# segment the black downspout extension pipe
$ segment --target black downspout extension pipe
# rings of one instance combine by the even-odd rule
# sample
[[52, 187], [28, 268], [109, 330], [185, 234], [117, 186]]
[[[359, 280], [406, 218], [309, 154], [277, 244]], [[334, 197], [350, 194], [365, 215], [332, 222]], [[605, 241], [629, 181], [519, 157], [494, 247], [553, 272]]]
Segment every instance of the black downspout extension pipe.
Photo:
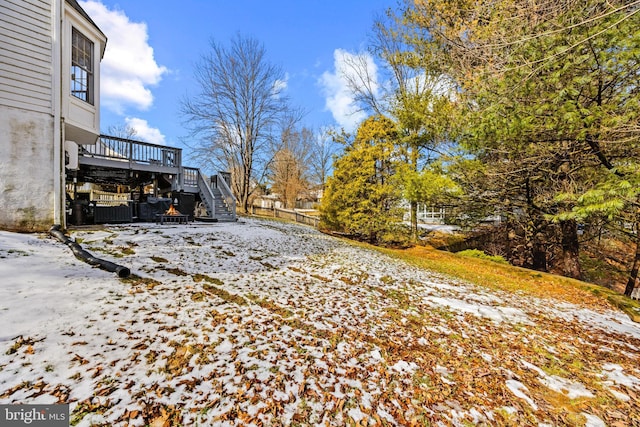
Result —
[[77, 243], [64, 234], [61, 230], [61, 225], [55, 224], [50, 228], [49, 233], [63, 243], [69, 247], [77, 258], [93, 266], [96, 266], [102, 269], [110, 272], [114, 272], [121, 278], [126, 278], [130, 276], [130, 269], [126, 267], [119, 265], [109, 261], [97, 258], [89, 252], [85, 250]]

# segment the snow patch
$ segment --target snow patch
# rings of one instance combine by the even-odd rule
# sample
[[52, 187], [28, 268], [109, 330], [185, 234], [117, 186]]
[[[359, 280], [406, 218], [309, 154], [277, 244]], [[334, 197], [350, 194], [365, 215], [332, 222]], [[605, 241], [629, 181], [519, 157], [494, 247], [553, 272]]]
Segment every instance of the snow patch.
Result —
[[636, 389], [640, 389], [640, 379], [634, 376], [624, 373], [624, 369], [620, 365], [614, 364], [604, 364], [603, 367], [603, 376], [607, 378], [614, 383]]
[[603, 420], [598, 417], [594, 415], [588, 414], [584, 412], [580, 414], [582, 415], [586, 418], [586, 422], [585, 427], [607, 427]]
[[525, 385], [520, 382], [516, 380], [507, 380], [506, 383], [507, 388], [516, 396], [526, 401], [534, 410], [538, 410], [538, 407], [534, 401], [526, 394], [529, 390]]
[[522, 310], [510, 307], [489, 306], [481, 304], [469, 302], [461, 299], [430, 296], [425, 299], [431, 302], [435, 305], [448, 307], [459, 312], [472, 314], [478, 317], [486, 318], [498, 323], [504, 322], [518, 324], [533, 324]]
[[544, 385], [554, 391], [565, 394], [571, 399], [582, 397], [592, 398], [596, 396], [583, 385], [583, 384], [560, 377], [556, 375], [548, 375], [543, 370], [532, 364], [525, 361], [520, 362], [527, 368], [535, 371], [539, 376], [538, 380]]
[[[438, 365], [429, 373], [429, 359], [419, 359], [422, 350], [448, 351], [451, 357], [475, 357], [478, 362], [500, 368], [500, 356], [485, 345], [500, 332], [508, 340], [538, 340], [511, 323], [524, 324], [541, 316], [564, 319], [587, 330], [575, 345], [596, 345], [590, 334], [599, 330], [581, 322], [596, 320], [599, 329], [610, 325], [619, 338], [608, 341], [607, 351], [634, 353], [634, 337], [640, 337], [640, 326], [627, 323], [619, 313], [593, 311], [569, 305], [558, 307], [531, 297], [483, 290], [465, 283], [410, 266], [375, 252], [353, 247], [306, 227], [247, 218], [243, 223], [170, 225], [148, 224], [111, 225], [106, 232], [78, 231], [73, 234], [108, 258], [128, 246], [136, 252], [117, 259], [139, 277], [152, 280], [153, 284], [124, 281], [75, 259], [67, 248], [47, 236], [0, 232], [0, 275], [5, 278], [0, 289], [0, 403], [54, 403], [68, 391], [71, 411], [81, 412], [80, 403], [90, 398], [104, 413], [88, 413], [78, 425], [144, 425], [143, 415], [124, 421], [125, 413], [173, 405], [182, 413], [181, 424], [231, 426], [237, 421], [216, 419], [230, 417], [236, 412], [257, 418], [246, 425], [292, 423], [304, 410], [307, 425], [346, 424], [350, 418], [364, 424], [375, 414], [391, 425], [398, 425], [397, 412], [410, 419], [416, 408], [406, 407], [415, 386], [412, 376], [422, 368], [436, 380], [453, 383], [450, 369]], [[473, 407], [460, 392], [456, 392], [432, 414], [435, 425], [450, 425], [455, 419], [482, 422], [482, 412], [491, 420], [492, 412], [485, 407]], [[623, 391], [640, 388], [639, 374], [630, 363], [603, 365], [602, 382], [619, 400], [631, 399]], [[543, 384], [576, 397], [590, 394], [581, 384], [548, 375], [532, 366]], [[510, 391], [535, 407], [525, 385], [512, 379], [506, 384]], [[409, 308], [397, 306], [388, 296], [390, 290], [401, 292], [410, 300]], [[434, 305], [462, 315], [442, 316], [428, 311]], [[502, 407], [520, 422], [522, 414], [512, 407]], [[43, 384], [43, 389], [22, 387], [22, 383]], [[415, 345], [425, 346], [414, 353], [403, 351]], [[388, 308], [399, 310], [400, 316], [390, 318]], [[548, 343], [556, 335], [539, 332]], [[245, 305], [226, 295], [243, 297]], [[394, 279], [381, 285], [383, 275]], [[414, 329], [414, 317], [423, 323]], [[480, 343], [471, 356], [467, 350]], [[18, 345], [20, 335], [28, 344]]]
[[401, 360], [397, 362], [390, 368], [397, 372], [402, 373], [413, 374], [419, 366], [416, 363], [412, 362], [408, 362]]

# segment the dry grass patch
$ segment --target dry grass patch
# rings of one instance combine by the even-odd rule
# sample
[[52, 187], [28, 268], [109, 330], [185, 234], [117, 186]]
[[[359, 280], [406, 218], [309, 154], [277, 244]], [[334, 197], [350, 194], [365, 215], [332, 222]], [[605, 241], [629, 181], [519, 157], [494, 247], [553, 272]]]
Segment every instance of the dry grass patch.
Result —
[[241, 295], [233, 294], [219, 287], [225, 283], [219, 279], [202, 274], [195, 274], [191, 277], [196, 283], [203, 282], [202, 286], [204, 291], [209, 294], [217, 296], [227, 302], [246, 306], [247, 302]]
[[464, 257], [455, 254], [426, 247], [417, 246], [409, 249], [396, 249], [376, 248], [382, 252], [403, 260], [413, 265], [465, 280], [484, 287], [512, 292], [518, 292], [543, 298], [552, 298], [564, 301], [588, 306], [598, 310], [609, 309], [612, 305], [619, 308], [636, 321], [640, 321], [640, 303], [601, 286], [595, 285], [564, 277], [512, 266], [478, 258]]
[[119, 278], [123, 283], [128, 284], [134, 289], [146, 288], [147, 290], [151, 290], [162, 283], [152, 278], [141, 277], [132, 273], [129, 277], [125, 278]]
[[253, 294], [249, 294], [248, 297], [251, 301], [259, 306], [268, 310], [273, 313], [277, 314], [284, 319], [288, 318], [293, 316], [293, 312], [290, 310], [280, 306], [267, 298], [261, 298]]

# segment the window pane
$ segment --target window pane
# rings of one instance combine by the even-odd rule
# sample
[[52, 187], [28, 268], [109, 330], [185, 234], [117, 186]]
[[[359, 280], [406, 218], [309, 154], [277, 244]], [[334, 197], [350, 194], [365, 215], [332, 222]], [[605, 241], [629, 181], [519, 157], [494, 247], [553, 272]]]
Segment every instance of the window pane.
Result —
[[72, 95], [88, 103], [88, 75], [86, 71], [80, 67], [76, 66], [72, 66], [71, 91]]
[[73, 27], [72, 32], [72, 52], [71, 81], [71, 94], [80, 99], [91, 104], [94, 104], [93, 95], [93, 74], [92, 70], [93, 62], [93, 43]]

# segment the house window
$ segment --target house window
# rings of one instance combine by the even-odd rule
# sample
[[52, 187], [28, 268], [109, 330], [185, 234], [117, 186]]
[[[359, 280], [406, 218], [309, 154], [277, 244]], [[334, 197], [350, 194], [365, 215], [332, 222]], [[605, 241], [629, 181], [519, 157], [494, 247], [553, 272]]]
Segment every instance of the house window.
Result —
[[71, 73], [71, 94], [76, 97], [84, 101], [93, 105], [94, 101], [94, 90], [93, 59], [94, 43], [74, 28], [72, 30], [72, 50]]

